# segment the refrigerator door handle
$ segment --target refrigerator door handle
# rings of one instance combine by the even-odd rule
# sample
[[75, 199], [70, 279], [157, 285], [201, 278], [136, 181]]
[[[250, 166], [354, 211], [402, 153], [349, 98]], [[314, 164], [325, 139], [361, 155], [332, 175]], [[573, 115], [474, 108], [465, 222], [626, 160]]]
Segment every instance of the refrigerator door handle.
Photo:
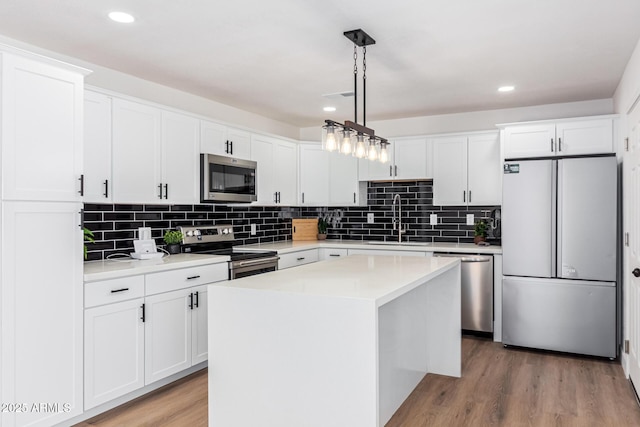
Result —
[[562, 200], [563, 194], [562, 187], [563, 181], [562, 177], [563, 169], [563, 164], [561, 160], [554, 160], [552, 170], [553, 176], [552, 180], [553, 184], [552, 199], [552, 223], [551, 258], [552, 264], [551, 269], [553, 278], [559, 276], [558, 266], [562, 263], [562, 257], [561, 250], [562, 246], [561, 242], [562, 230], [562, 222], [559, 218], [563, 218], [562, 205]]

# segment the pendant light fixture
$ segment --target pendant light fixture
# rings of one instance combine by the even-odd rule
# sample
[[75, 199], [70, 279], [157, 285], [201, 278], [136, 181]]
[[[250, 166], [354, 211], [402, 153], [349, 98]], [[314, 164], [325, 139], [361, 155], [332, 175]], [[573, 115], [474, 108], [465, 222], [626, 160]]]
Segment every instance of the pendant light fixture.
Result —
[[[323, 149], [327, 151], [338, 151], [343, 154], [385, 163], [389, 161], [387, 149], [388, 141], [376, 135], [374, 130], [366, 127], [366, 46], [375, 44], [375, 40], [362, 30], [358, 29], [344, 32], [345, 36], [354, 43], [354, 121], [345, 121], [344, 124], [326, 119], [323, 128]], [[358, 116], [357, 105], [357, 83], [358, 77], [357, 50], [358, 46], [362, 48], [363, 54], [362, 66], [363, 72], [363, 125], [357, 123]]]

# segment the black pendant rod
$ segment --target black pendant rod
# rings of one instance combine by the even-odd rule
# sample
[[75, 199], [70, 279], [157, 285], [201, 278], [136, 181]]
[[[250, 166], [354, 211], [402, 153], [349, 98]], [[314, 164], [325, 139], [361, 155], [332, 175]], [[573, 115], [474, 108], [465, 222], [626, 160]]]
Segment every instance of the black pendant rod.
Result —
[[367, 127], [366, 126], [366, 46], [363, 46], [363, 126]]
[[358, 114], [357, 113], [357, 47], [355, 43], [354, 45], [354, 55], [353, 53], [354, 61], [354, 122], [357, 123]]

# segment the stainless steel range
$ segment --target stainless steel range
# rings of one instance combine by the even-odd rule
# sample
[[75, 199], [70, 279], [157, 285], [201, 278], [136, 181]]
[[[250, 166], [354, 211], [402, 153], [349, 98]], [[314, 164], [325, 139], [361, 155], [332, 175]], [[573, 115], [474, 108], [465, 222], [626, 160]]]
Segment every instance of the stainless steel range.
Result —
[[240, 243], [235, 238], [232, 224], [209, 226], [177, 227], [183, 234], [183, 241], [182, 252], [189, 253], [220, 255], [231, 256], [229, 263], [229, 280], [268, 272], [277, 270], [279, 257], [276, 252], [253, 252], [234, 249], [233, 246]]

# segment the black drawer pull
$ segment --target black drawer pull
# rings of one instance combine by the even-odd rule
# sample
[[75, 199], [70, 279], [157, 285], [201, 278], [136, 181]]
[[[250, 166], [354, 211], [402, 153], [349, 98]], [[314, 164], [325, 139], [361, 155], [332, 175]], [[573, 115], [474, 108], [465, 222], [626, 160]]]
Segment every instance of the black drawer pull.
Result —
[[330, 257], [340, 257], [340, 254], [329, 254]]
[[297, 261], [301, 261], [305, 259], [305, 257], [301, 257], [297, 258]]
[[120, 288], [122, 289], [111, 290], [111, 293], [115, 293], [124, 292], [129, 290], [129, 288]]
[[196, 308], [199, 307], [199, 293], [197, 290], [195, 293], [195, 306]]
[[197, 275], [193, 276], [187, 277], [187, 280], [191, 280], [196, 279], [201, 277], [200, 275]]
[[142, 317], [140, 318], [142, 321], [144, 323], [146, 319], [144, 318], [146, 317], [145, 314], [145, 304], [143, 303], [141, 307], [142, 311]]

